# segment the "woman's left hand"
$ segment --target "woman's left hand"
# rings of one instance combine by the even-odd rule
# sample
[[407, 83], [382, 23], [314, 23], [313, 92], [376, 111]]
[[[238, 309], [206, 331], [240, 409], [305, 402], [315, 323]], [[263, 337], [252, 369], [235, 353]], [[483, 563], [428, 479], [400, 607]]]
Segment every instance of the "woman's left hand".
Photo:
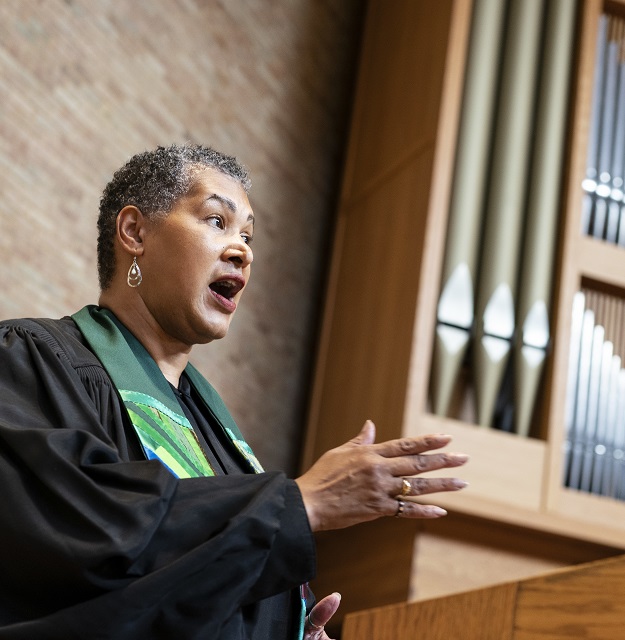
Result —
[[331, 640], [326, 633], [324, 627], [338, 609], [341, 598], [340, 594], [335, 592], [319, 601], [312, 609], [310, 613], [306, 618], [304, 636], [304, 640]]

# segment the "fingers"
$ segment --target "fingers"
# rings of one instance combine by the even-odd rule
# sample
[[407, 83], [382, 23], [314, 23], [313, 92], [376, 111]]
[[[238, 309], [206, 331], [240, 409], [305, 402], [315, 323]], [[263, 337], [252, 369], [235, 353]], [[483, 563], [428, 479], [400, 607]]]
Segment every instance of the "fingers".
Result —
[[450, 435], [442, 434], [432, 434], [430, 435], [421, 436], [410, 438], [409, 437], [386, 441], [375, 445], [372, 447], [380, 456], [392, 458], [403, 456], [420, 454], [432, 450], [439, 449], [447, 445], [452, 439]]
[[469, 483], [459, 478], [398, 478], [402, 483], [399, 491], [393, 496], [402, 499], [408, 497], [415, 497], [432, 493], [455, 491], [465, 488]]
[[467, 482], [458, 478], [408, 478], [404, 477], [396, 479], [402, 483], [394, 497], [394, 504], [388, 508], [395, 508], [394, 516], [398, 518], [424, 518], [429, 519], [442, 517], [447, 514], [446, 510], [434, 505], [424, 505], [414, 502], [409, 498], [432, 493], [460, 490], [468, 486]]
[[308, 618], [310, 625], [314, 627], [321, 627], [326, 625], [338, 609], [341, 600], [341, 596], [337, 591], [319, 601], [312, 609]]
[[375, 427], [374, 423], [370, 420], [366, 420], [361, 430], [358, 435], [349, 441], [351, 443], [357, 445], [370, 445], [374, 443], [376, 434]]
[[[350, 441], [350, 444], [363, 445], [369, 444], [371, 451], [384, 458], [389, 459], [387, 469], [393, 477], [412, 476], [431, 471], [461, 466], [467, 462], [469, 458], [466, 454], [449, 452], [430, 454], [426, 452], [444, 447], [452, 440], [451, 436], [444, 434], [434, 434], [410, 438], [402, 438], [374, 444], [375, 434], [375, 425], [368, 419], [358, 435]], [[410, 481], [412, 485], [410, 489], [404, 484], [396, 494], [406, 496], [408, 491], [413, 495], [420, 495], [437, 491], [448, 491], [462, 488], [467, 485], [460, 480], [450, 479], [432, 484], [414, 479]]]
[[306, 616], [305, 631], [304, 636], [305, 640], [326, 640], [328, 637], [325, 632], [324, 627], [329, 621], [337, 610], [341, 600], [341, 595], [336, 592], [324, 598], [314, 606], [308, 616]]
[[451, 435], [441, 434], [434, 434], [410, 438], [410, 437], [391, 440], [374, 445], [375, 440], [376, 432], [374, 423], [370, 420], [366, 420], [358, 435], [351, 439], [348, 443], [359, 445], [373, 445], [373, 449], [380, 455], [384, 457], [394, 457], [421, 453], [446, 446], [452, 439]]
[[455, 478], [444, 478], [414, 477], [427, 472], [460, 466], [469, 459], [465, 454], [436, 451], [450, 442], [450, 435], [431, 435], [401, 439], [375, 444], [375, 427], [371, 421], [367, 421], [357, 436], [348, 442], [323, 454], [308, 471], [295, 480], [300, 491], [311, 529], [317, 531], [341, 528], [382, 517], [395, 515], [398, 507], [397, 497], [406, 497], [406, 510], [400, 517], [439, 517], [445, 513], [431, 506], [412, 503], [408, 498], [443, 491], [455, 491], [467, 485], [463, 481]]
[[393, 515], [398, 518], [419, 519], [433, 519], [442, 517], [447, 515], [447, 511], [439, 506], [433, 505], [424, 505], [414, 502], [399, 500], [395, 500], [393, 506], [394, 512], [387, 515]]
[[469, 459], [467, 455], [462, 453], [453, 453], [441, 453], [422, 455], [413, 455], [397, 457], [388, 460], [388, 469], [393, 476], [411, 476], [441, 469], [458, 467], [466, 463]]

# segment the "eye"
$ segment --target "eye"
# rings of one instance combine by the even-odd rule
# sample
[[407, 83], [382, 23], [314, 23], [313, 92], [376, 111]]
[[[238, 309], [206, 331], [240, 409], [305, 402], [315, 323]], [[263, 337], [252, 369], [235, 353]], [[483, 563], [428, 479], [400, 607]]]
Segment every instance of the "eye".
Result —
[[224, 228], [224, 224], [223, 219], [219, 216], [215, 215], [211, 215], [206, 219], [209, 224], [219, 229], [223, 229]]
[[249, 234], [243, 233], [242, 232], [241, 236], [243, 240], [248, 246], [252, 244], [253, 238], [253, 236]]

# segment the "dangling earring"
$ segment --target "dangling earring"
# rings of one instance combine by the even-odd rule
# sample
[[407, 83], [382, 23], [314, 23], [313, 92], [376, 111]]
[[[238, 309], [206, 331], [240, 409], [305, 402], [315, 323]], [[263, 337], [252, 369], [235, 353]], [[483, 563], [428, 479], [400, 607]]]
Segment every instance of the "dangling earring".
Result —
[[129, 269], [127, 277], [127, 284], [131, 287], [136, 288], [141, 284], [142, 280], [142, 276], [141, 271], [137, 262], [136, 256], [134, 256], [133, 261]]

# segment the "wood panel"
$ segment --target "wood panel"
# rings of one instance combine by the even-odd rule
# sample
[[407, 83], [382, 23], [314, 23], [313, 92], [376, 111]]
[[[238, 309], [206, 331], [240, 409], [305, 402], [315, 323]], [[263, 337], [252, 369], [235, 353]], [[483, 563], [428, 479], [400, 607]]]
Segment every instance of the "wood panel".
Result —
[[418, 270], [421, 216], [427, 205], [427, 185], [433, 149], [428, 147], [393, 176], [343, 212], [340, 260], [334, 303], [336, 314], [327, 336], [327, 375], [318, 380], [316, 414], [311, 417], [308, 446], [308, 464], [328, 449], [338, 445], [355, 435], [368, 417], [376, 422], [379, 439], [397, 437], [401, 427], [409, 364], [409, 351], [406, 346], [411, 340], [418, 281], [410, 273]]
[[589, 534], [599, 540], [601, 535], [604, 540], [610, 537], [614, 544], [625, 548], [625, 502], [572, 489], [562, 487], [558, 492], [553, 504], [553, 511], [577, 523], [576, 527], [582, 537]]
[[411, 577], [412, 551], [417, 524], [393, 518], [385, 518], [346, 529], [316, 533], [318, 564], [318, 577], [310, 583], [318, 599], [335, 591], [342, 594], [341, 606], [328, 626], [331, 638], [338, 629], [345, 615], [352, 612], [382, 605], [405, 601], [408, 596]]
[[377, 608], [348, 615], [343, 626], [342, 640], [415, 640], [426, 637], [430, 640], [447, 640], [461, 638], [465, 640], [553, 640], [589, 639], [594, 640], [622, 640], [625, 615], [625, 555], [570, 568], [563, 569], [525, 580], [507, 583], [432, 600]]
[[520, 583], [512, 640], [570, 640], [576, 638], [591, 640], [621, 640], [624, 636], [623, 626], [625, 621], [625, 558], [621, 557], [592, 563], [580, 568], [564, 570]]
[[347, 166], [344, 179], [343, 201], [356, 198], [374, 183], [383, 180], [403, 166], [408, 158], [425, 145], [432, 145], [435, 139], [439, 116], [441, 89], [443, 81], [453, 0], [394, 0], [392, 12], [386, 2], [370, 2], [367, 19]]
[[468, 591], [514, 580], [528, 579], [547, 572], [600, 559], [622, 555], [622, 550], [527, 528], [523, 526], [514, 526], [493, 520], [488, 520], [451, 511], [446, 518], [421, 521], [415, 548], [409, 601], [425, 600]]
[[579, 258], [578, 267], [578, 282], [584, 277], [616, 287], [625, 290], [625, 274], [624, 261], [625, 257], [623, 247], [612, 245], [604, 241], [588, 237], [579, 237], [576, 254]]
[[423, 638], [430, 640], [512, 640], [512, 626], [517, 585], [511, 584], [478, 590], [463, 594], [406, 605], [380, 608], [347, 616], [343, 627], [342, 640], [416, 640]]

